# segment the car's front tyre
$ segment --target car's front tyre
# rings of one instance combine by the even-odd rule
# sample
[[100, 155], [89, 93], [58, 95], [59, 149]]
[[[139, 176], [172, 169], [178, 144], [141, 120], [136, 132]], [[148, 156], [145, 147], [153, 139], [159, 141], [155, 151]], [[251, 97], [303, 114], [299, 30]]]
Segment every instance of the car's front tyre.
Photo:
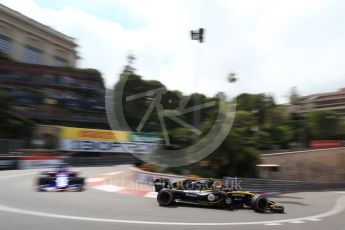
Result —
[[253, 209], [258, 212], [265, 212], [267, 210], [268, 206], [268, 202], [267, 198], [259, 194], [255, 195], [252, 199], [251, 204]]
[[172, 204], [173, 204], [174, 199], [174, 195], [172, 191], [169, 189], [163, 189], [158, 192], [157, 199], [158, 203], [162, 206], [168, 206]]
[[270, 207], [270, 211], [274, 213], [284, 213], [285, 211], [284, 212], [284, 207], [282, 206], [276, 206], [271, 208]]

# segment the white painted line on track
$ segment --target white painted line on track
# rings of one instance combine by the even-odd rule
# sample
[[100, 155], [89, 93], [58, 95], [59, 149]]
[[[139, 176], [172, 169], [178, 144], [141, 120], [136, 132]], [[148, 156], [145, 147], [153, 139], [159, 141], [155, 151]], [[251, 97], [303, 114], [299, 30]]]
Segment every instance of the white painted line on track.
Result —
[[149, 192], [143, 197], [152, 198], [157, 198], [157, 194], [159, 193], [156, 192]]
[[86, 181], [87, 183], [100, 182], [104, 181], [104, 178], [100, 177], [95, 177], [91, 178], [87, 178]]
[[95, 186], [94, 189], [95, 189], [108, 192], [116, 192], [121, 190], [123, 188], [121, 187], [120, 187], [112, 185], [101, 185], [99, 186]]
[[308, 219], [308, 221], [314, 221], [312, 222], [321, 221], [321, 219], [315, 218], [313, 219]]
[[117, 172], [113, 172], [101, 174], [102, 175], [108, 176], [112, 175], [116, 175], [124, 172], [122, 171], [115, 171]]
[[264, 225], [271, 226], [279, 226], [283, 224], [280, 223], [269, 223]]
[[306, 222], [304, 221], [298, 220], [296, 221], [292, 221], [289, 223], [297, 224], [301, 224]]

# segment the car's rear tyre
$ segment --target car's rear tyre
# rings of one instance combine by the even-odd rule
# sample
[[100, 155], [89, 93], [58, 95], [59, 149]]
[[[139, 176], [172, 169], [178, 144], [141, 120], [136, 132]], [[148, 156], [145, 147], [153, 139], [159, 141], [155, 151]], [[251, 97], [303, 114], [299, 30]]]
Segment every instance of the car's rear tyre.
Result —
[[277, 213], [284, 213], [284, 207], [282, 206], [276, 206], [270, 209], [272, 211], [270, 212]]
[[72, 177], [70, 178], [69, 179], [70, 183], [75, 184], [79, 184], [84, 185], [85, 181], [84, 183], [85, 179], [81, 177]]
[[80, 192], [84, 191], [85, 179], [86, 178], [80, 177], [73, 177], [69, 178], [69, 185], [79, 185], [79, 188], [75, 191]]
[[40, 175], [37, 179], [36, 186], [35, 184], [36, 191], [41, 192], [47, 191], [43, 189], [42, 186], [46, 185], [51, 183], [51, 180], [49, 176], [45, 175]]
[[159, 204], [159, 205], [164, 206], [168, 206], [172, 204], [173, 204], [174, 196], [173, 192], [169, 189], [163, 189], [159, 191], [157, 196], [157, 200]]
[[46, 176], [40, 176], [39, 178], [38, 176], [37, 183], [38, 186], [44, 185], [50, 183], [50, 178]]
[[252, 199], [251, 204], [254, 210], [258, 212], [265, 212], [267, 210], [268, 206], [268, 202], [267, 198], [259, 194], [255, 195]]

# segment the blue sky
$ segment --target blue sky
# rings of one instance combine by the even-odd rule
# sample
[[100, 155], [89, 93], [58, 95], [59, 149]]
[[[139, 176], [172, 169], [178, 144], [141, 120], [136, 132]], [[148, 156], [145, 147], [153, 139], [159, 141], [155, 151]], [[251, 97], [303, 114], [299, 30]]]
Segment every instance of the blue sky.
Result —
[[60, 0], [56, 1], [46, 0], [35, 0], [40, 7], [55, 10], [61, 10], [65, 7], [70, 7], [79, 9], [95, 16], [99, 18], [116, 22], [120, 24], [125, 28], [138, 29], [145, 26], [145, 20], [141, 19], [135, 17], [125, 5], [119, 4], [115, 1], [105, 1], [99, 0], [101, 1], [75, 0]]

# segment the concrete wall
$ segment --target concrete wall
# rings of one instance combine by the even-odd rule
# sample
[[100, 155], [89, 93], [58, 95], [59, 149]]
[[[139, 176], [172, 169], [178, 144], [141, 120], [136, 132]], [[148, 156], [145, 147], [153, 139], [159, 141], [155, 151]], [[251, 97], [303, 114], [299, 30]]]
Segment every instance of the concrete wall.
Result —
[[288, 180], [293, 180], [311, 182], [323, 182], [327, 183], [340, 182], [345, 182], [345, 148], [336, 148], [332, 149], [327, 149], [303, 151], [283, 153], [261, 155], [261, 164], [276, 164], [281, 165], [278, 172], [269, 171], [269, 179]]

